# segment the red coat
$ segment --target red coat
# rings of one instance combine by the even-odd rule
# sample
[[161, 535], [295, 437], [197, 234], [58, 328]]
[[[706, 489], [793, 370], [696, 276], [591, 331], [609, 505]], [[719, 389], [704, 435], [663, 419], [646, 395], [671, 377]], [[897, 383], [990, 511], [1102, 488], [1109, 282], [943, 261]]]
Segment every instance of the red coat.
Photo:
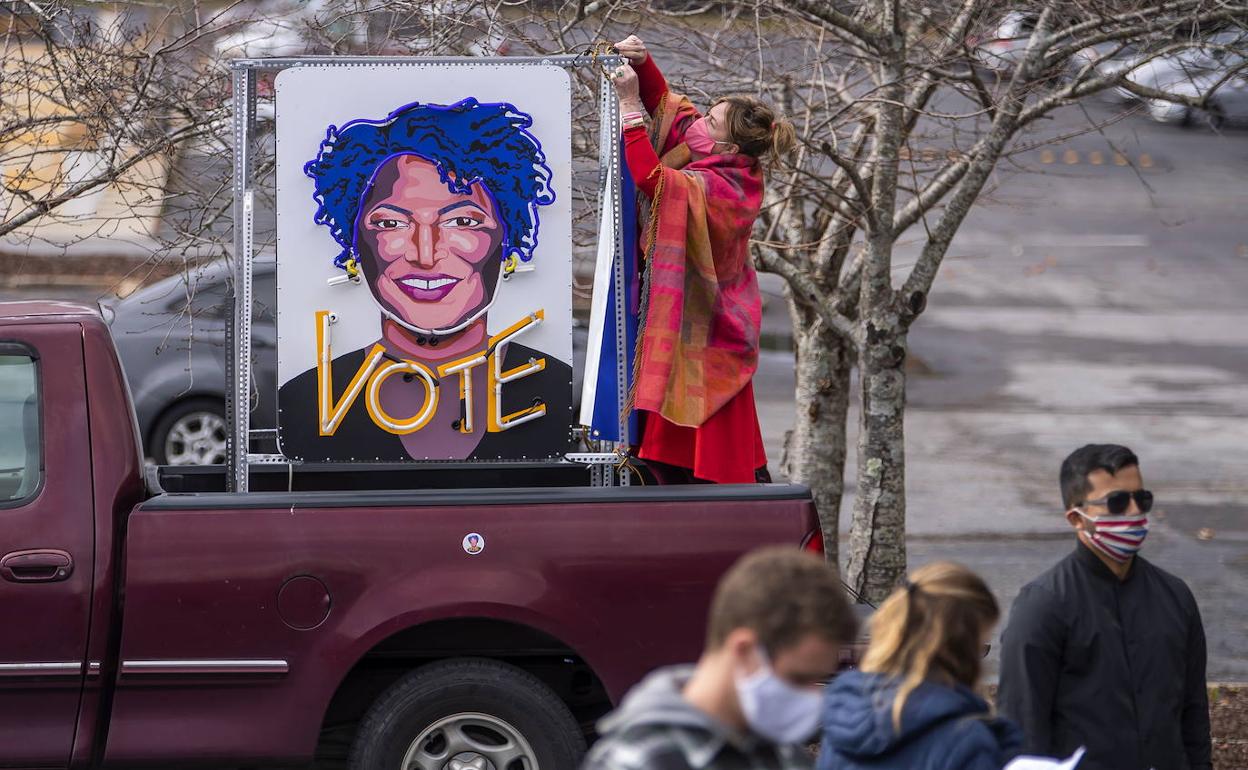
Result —
[[[655, 412], [644, 412], [639, 457], [690, 469], [697, 478], [720, 483], [754, 483], [756, 469], [765, 466], [766, 461], [751, 383], [747, 384], [698, 427], [687, 427], [671, 422]], [[632, 128], [624, 133], [625, 153], [630, 174], [638, 188], [650, 198], [654, 196], [659, 175], [655, 173], [660, 161], [643, 128]], [[637, 68], [641, 96], [647, 110], [652, 114], [667, 91], [666, 82], [651, 57]]]

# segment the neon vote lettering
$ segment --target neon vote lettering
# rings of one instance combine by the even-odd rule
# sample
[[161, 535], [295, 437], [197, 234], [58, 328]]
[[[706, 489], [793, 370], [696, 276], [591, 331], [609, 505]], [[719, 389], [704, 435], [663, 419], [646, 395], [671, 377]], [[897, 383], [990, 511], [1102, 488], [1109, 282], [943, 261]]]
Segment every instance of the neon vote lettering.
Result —
[[[501, 432], [542, 417], [546, 414], [546, 405], [538, 404], [504, 415], [502, 409], [502, 388], [506, 384], [545, 370], [545, 358], [532, 359], [510, 370], [502, 371], [501, 345], [538, 326], [544, 319], [544, 310], [537, 310], [491, 338], [487, 349], [438, 366], [437, 374], [426, 364], [410, 359], [395, 361], [385, 359], [385, 348], [378, 342], [368, 353], [340, 397], [334, 399], [329, 310], [316, 312], [318, 407], [319, 433], [323, 436], [332, 436], [362, 393], [370, 419], [378, 428], [397, 435], [414, 433], [425, 427], [436, 413], [440, 394], [440, 379], [457, 375], [462, 415], [458, 430], [462, 433], [473, 433], [474, 394], [472, 372], [477, 366], [485, 365], [487, 380], [487, 432]], [[423, 403], [414, 415], [399, 418], [389, 414], [380, 403], [380, 390], [384, 382], [394, 374], [410, 374], [424, 389]]]

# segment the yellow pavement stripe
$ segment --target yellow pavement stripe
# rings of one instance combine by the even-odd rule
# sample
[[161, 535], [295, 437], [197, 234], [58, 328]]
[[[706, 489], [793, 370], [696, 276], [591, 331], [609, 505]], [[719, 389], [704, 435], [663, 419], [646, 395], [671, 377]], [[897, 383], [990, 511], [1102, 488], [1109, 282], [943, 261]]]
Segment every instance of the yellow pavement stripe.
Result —
[[[1061, 155], [1062, 162], [1067, 165], [1075, 165], [1081, 163], [1081, 157], [1079, 151], [1072, 149], [1064, 149]], [[1106, 154], [1098, 150], [1087, 151], [1086, 161], [1092, 165], [1099, 166], [1106, 162]], [[1039, 154], [1039, 159], [1042, 164], [1052, 164], [1056, 162], [1058, 157], [1054, 149], [1044, 149]], [[1155, 160], [1147, 153], [1140, 153], [1136, 161], [1136, 166], [1146, 169], [1155, 167]], [[1131, 160], [1125, 153], [1115, 152], [1111, 155], [1113, 163], [1118, 166], [1127, 166], [1131, 164]]]

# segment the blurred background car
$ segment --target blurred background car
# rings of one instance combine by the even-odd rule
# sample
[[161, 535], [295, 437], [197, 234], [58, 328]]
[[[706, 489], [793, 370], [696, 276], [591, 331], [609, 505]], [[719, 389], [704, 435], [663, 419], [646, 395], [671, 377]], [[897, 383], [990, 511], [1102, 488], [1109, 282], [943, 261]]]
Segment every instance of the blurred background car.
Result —
[[[1227, 31], [1211, 35], [1198, 46], [1190, 47], [1160, 55], [1144, 52], [1134, 57], [1125, 67], [1128, 71], [1125, 79], [1140, 86], [1165, 91], [1172, 91], [1181, 84], [1190, 85], [1208, 73], [1224, 73], [1231, 69], [1243, 67], [1246, 59], [1236, 49], [1242, 51], [1248, 40], [1248, 33], [1240, 31]], [[1114, 90], [1115, 95], [1125, 101], [1134, 101], [1139, 97], [1120, 85]]]
[[1009, 72], [1021, 61], [1038, 18], [1037, 14], [1020, 11], [1006, 12], [991, 33], [985, 37], [968, 40], [968, 44], [973, 48], [975, 57], [985, 68], [1000, 72]]
[[1129, 68], [1140, 53], [1138, 46], [1117, 42], [1105, 42], [1083, 48], [1073, 55], [1070, 62], [1070, 73], [1074, 75], [1089, 68], [1088, 76], [1114, 76]]
[[296, 56], [306, 52], [309, 45], [297, 22], [278, 17], [259, 19], [242, 26], [218, 38], [214, 43], [214, 50], [220, 59]]
[[[132, 392], [146, 456], [161, 465], [211, 465], [225, 462], [228, 429], [225, 416], [227, 336], [231, 275], [229, 263], [223, 258], [161, 280], [120, 300], [101, 300], [100, 309], [109, 325]], [[273, 256], [258, 257], [253, 272], [253, 371], [251, 426], [253, 430], [276, 428], [276, 277]], [[579, 321], [573, 325], [573, 414], [578, 414], [588, 329]], [[252, 443], [251, 451], [277, 452], [276, 444], [272, 439]]]
[[1149, 117], [1158, 122], [1185, 126], [1204, 125], [1216, 130], [1228, 124], [1248, 124], [1248, 71], [1227, 79], [1223, 74], [1208, 74], [1174, 84], [1167, 90], [1176, 95], [1198, 98], [1208, 93], [1204, 109], [1159, 99], [1147, 99], [1146, 106]]
[[[109, 325], [133, 395], [146, 456], [161, 465], [202, 465], [224, 463], [228, 433], [225, 417], [227, 327], [230, 305], [230, 270], [227, 260], [217, 260], [162, 280], [119, 300], [100, 302], [101, 312]], [[275, 267], [271, 259], [257, 262], [254, 273], [253, 334], [254, 365], [252, 428], [275, 428], [276, 359], [275, 298]]]
[[227, 17], [237, 17], [240, 23], [214, 41], [214, 51], [221, 61], [237, 58], [290, 57], [312, 54], [338, 53], [411, 54], [489, 56], [506, 54], [510, 46], [501, 17], [476, 0], [426, 0], [423, 4], [403, 9], [394, 9], [381, 5], [365, 14], [347, 13], [327, 0], [263, 0], [263, 4], [243, 2], [226, 12]]

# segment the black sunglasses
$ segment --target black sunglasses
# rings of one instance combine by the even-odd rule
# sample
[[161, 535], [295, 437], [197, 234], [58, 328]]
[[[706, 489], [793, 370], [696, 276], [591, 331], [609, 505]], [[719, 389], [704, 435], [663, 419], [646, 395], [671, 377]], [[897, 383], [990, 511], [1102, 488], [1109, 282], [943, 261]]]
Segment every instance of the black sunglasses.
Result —
[[1086, 500], [1084, 505], [1104, 505], [1110, 514], [1115, 515], [1125, 514], [1133, 497], [1141, 513], [1148, 513], [1153, 505], [1154, 497], [1152, 491], [1140, 489], [1133, 492], [1122, 490], [1115, 491], [1098, 500]]

